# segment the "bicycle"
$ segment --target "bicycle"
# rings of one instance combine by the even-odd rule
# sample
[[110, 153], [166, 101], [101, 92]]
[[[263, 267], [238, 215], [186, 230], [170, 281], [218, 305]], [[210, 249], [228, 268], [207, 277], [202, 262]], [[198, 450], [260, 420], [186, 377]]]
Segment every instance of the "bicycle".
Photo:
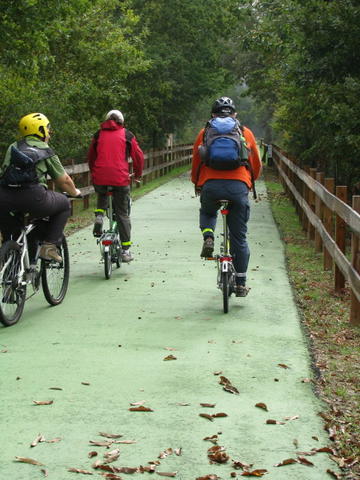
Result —
[[109, 198], [108, 208], [106, 210], [106, 215], [109, 221], [109, 228], [101, 234], [97, 241], [100, 246], [101, 259], [104, 263], [104, 271], [106, 279], [110, 279], [112, 274], [112, 268], [113, 264], [116, 264], [117, 268], [120, 268], [122, 260], [121, 257], [121, 243], [117, 223], [113, 209], [113, 194], [112, 187], [108, 185], [106, 194]]
[[[62, 261], [61, 263], [51, 260], [44, 260], [39, 257], [40, 245], [36, 244], [36, 252], [34, 258], [30, 257], [28, 236], [44, 219], [33, 219], [26, 225], [24, 214], [24, 225], [17, 240], [7, 240], [0, 249], [0, 322], [5, 326], [11, 326], [18, 322], [22, 315], [24, 309], [25, 301], [32, 297], [40, 288], [41, 283], [45, 298], [50, 305], [55, 306], [59, 304], [64, 300], [68, 287], [70, 268], [68, 246], [64, 235], [61, 244], [58, 248]], [[27, 288], [32, 286], [32, 293], [27, 297]]]
[[230, 244], [229, 231], [227, 221], [227, 216], [229, 213], [229, 200], [219, 200], [220, 208], [220, 212], [222, 216], [223, 224], [222, 240], [220, 246], [220, 253], [209, 259], [217, 261], [217, 287], [222, 291], [223, 303], [223, 309], [224, 313], [228, 313], [229, 307], [229, 298], [234, 291], [235, 285], [235, 270], [232, 256], [230, 252]]

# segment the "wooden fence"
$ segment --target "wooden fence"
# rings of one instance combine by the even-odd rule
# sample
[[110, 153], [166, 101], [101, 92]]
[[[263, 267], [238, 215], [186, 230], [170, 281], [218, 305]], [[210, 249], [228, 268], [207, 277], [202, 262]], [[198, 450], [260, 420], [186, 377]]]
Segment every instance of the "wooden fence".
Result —
[[323, 252], [323, 260], [324, 270], [334, 270], [334, 285], [335, 291], [340, 292], [347, 282], [351, 290], [351, 305], [350, 322], [355, 325], [360, 325], [360, 196], [353, 196], [350, 207], [348, 203], [348, 193], [347, 186], [335, 186], [334, 178], [325, 178], [324, 173], [312, 168], [300, 169], [279, 147], [272, 145], [272, 157], [280, 175], [281, 180], [287, 193], [294, 202], [303, 227], [309, 239], [314, 241], [314, 247], [317, 252]]
[[[159, 150], [152, 150], [144, 153], [144, 167], [142, 179], [142, 183], [145, 184], [149, 181], [162, 176], [166, 174], [175, 168], [186, 165], [190, 165], [192, 160], [192, 152], [193, 144], [182, 144]], [[76, 164], [72, 162], [65, 167], [66, 172], [74, 179], [83, 196], [83, 202], [84, 208], [88, 208], [90, 195], [94, 192], [94, 188], [91, 183], [90, 173], [88, 163], [84, 163]], [[50, 181], [50, 188], [54, 188]], [[130, 160], [130, 169], [131, 167], [131, 158]]]

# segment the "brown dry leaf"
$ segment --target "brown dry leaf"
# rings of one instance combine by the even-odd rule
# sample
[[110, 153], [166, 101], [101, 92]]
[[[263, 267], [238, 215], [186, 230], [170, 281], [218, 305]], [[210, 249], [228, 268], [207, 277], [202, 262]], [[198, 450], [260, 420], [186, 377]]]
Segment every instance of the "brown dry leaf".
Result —
[[68, 471], [71, 472], [76, 473], [89, 475], [93, 475], [93, 472], [87, 471], [88, 470], [79, 469], [71, 467], [72, 468], [68, 468]]
[[113, 473], [101, 473], [100, 475], [104, 477], [105, 478], [112, 480], [122, 480], [122, 477], [118, 476]]
[[316, 441], [319, 441], [319, 438], [316, 436], [312, 436], [312, 439]]
[[45, 442], [45, 437], [41, 434], [39, 434], [33, 441], [30, 445], [30, 447], [35, 447], [40, 442]]
[[98, 469], [113, 473], [119, 473], [120, 471], [120, 469], [119, 468], [112, 465], [102, 463], [102, 461], [100, 460], [98, 460], [91, 465], [93, 469]]
[[119, 473], [133, 474], [138, 472], [138, 468], [136, 467], [120, 467], [118, 470]]
[[206, 437], [202, 439], [205, 441], [209, 441], [215, 444], [217, 443], [218, 439], [218, 435], [214, 435], [210, 437]]
[[142, 404], [141, 406], [132, 408], [129, 408], [129, 411], [136, 412], [153, 412], [153, 410], [151, 408], [143, 406]]
[[53, 400], [48, 400], [46, 401], [34, 401], [32, 402], [36, 405], [49, 405], [53, 404]]
[[247, 464], [243, 462], [239, 461], [233, 461], [233, 462], [232, 468], [239, 469], [248, 470], [254, 465], [252, 464]]
[[138, 443], [134, 440], [119, 440], [113, 443], [120, 444], [133, 444]]
[[217, 376], [223, 373], [221, 372], [223, 371], [217, 371], [212, 373], [214, 374], [213, 375]]
[[293, 464], [298, 463], [296, 459], [290, 458], [285, 460], [284, 460], [281, 462], [274, 465], [275, 467], [279, 467]]
[[268, 473], [269, 472], [265, 469], [255, 469], [257, 470], [250, 471], [246, 471], [239, 475], [244, 476], [250, 476], [261, 477], [264, 475]]
[[220, 480], [221, 477], [218, 477], [218, 476], [214, 474], [209, 474], [211, 475], [207, 475], [202, 477], [197, 477], [196, 480]]
[[258, 403], [254, 406], [260, 408], [266, 411], [268, 411], [267, 405], [265, 403], [259, 402], [261, 403]]
[[43, 466], [44, 464], [34, 459], [26, 457], [20, 457], [16, 456], [15, 459], [17, 462], [26, 463], [30, 464], [35, 465]]
[[135, 402], [130, 403], [130, 406], [139, 406], [144, 404], [145, 403], [147, 402], [144, 400], [143, 401]]
[[155, 471], [156, 467], [156, 465], [146, 466], [144, 466], [140, 465], [139, 469], [139, 473], [145, 473], [145, 472], [149, 473], [153, 473]]
[[157, 472], [156, 471], [157, 475], [161, 476], [170, 477], [175, 477], [177, 473], [178, 472]]
[[225, 413], [221, 412], [213, 414], [212, 415], [213, 418], [227, 417], [228, 415]]
[[165, 347], [165, 350], [171, 351], [175, 351], [178, 349], [170, 347]]
[[45, 440], [46, 443], [57, 443], [61, 441], [62, 439], [61, 437], [57, 437], [55, 438], [54, 438], [50, 440]]
[[111, 463], [115, 461], [119, 458], [120, 454], [120, 449], [117, 448], [109, 452], [106, 452], [104, 453], [105, 463]]
[[114, 434], [102, 432], [99, 432], [99, 435], [104, 437], [107, 438], [113, 439], [117, 439], [123, 436], [124, 435], [118, 434]]
[[99, 454], [95, 451], [90, 451], [88, 454], [88, 458], [92, 458], [98, 455]]
[[232, 384], [229, 379], [228, 379], [224, 376], [220, 376], [220, 378], [219, 383], [224, 386], [223, 387], [224, 390], [229, 392], [233, 394], [239, 394], [239, 393], [238, 389], [234, 386]]
[[49, 387], [50, 390], [56, 390], [61, 391], [64, 390], [60, 387]]
[[81, 384], [86, 386], [90, 386], [90, 383], [88, 382], [81, 382]]
[[180, 456], [182, 455], [182, 448], [180, 447], [181, 448], [174, 449], [174, 451], [175, 455]]
[[289, 369], [290, 367], [288, 365], [281, 363], [279, 363], [278, 366], [285, 369]]
[[217, 463], [225, 463], [229, 460], [229, 456], [226, 452], [224, 447], [215, 445], [217, 446], [210, 447], [208, 450], [208, 457], [210, 461], [210, 462]]
[[298, 457], [298, 462], [304, 465], [310, 466], [314, 466], [314, 464], [312, 462], [301, 456]]
[[109, 447], [114, 443], [111, 441], [91, 441], [90, 439], [89, 443], [90, 445], [102, 447]]
[[213, 421], [213, 416], [208, 414], [202, 413], [200, 413], [199, 416], [207, 419], [211, 421]]
[[284, 422], [279, 421], [272, 419], [268, 419], [266, 422], [266, 424], [274, 424], [283, 425], [286, 423]]
[[300, 418], [299, 417], [298, 415], [294, 415], [296, 416], [286, 417], [283, 419], [286, 421], [292, 421]]
[[48, 470], [44, 469], [41, 469], [41, 473], [43, 473], [44, 477], [48, 477]]
[[329, 454], [335, 455], [335, 454], [334, 450], [329, 447], [322, 447], [320, 448], [312, 449], [313, 451], [321, 453], [331, 453]]
[[164, 361], [177, 360], [177, 356], [176, 358], [175, 356], [171, 354], [172, 355], [169, 355], [162, 360]]
[[340, 480], [344, 477], [340, 474], [339, 474], [332, 470], [328, 469], [325, 471], [330, 475], [337, 480]]
[[158, 458], [161, 459], [166, 458], [168, 456], [173, 454], [173, 449], [171, 448], [169, 448], [165, 450], [158, 455]]
[[300, 381], [303, 383], [312, 383], [313, 381], [312, 379], [308, 378], [304, 378]]
[[200, 406], [206, 408], [214, 408], [216, 405], [217, 404], [205, 403], [200, 403]]

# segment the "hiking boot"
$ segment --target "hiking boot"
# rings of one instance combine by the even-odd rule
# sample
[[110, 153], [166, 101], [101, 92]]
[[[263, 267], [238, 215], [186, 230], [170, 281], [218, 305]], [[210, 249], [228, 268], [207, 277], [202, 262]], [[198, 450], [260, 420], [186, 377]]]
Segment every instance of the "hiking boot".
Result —
[[40, 249], [39, 255], [42, 259], [50, 261], [53, 260], [60, 263], [63, 261], [62, 257], [60, 256], [56, 245], [55, 244], [47, 243], [43, 243]]
[[207, 258], [211, 257], [213, 256], [214, 246], [214, 239], [211, 237], [207, 237], [204, 241], [200, 257]]
[[235, 285], [234, 292], [235, 290], [235, 296], [238, 297], [246, 297], [248, 294], [250, 290], [251, 289], [243, 285]]
[[131, 262], [134, 259], [130, 251], [128, 249], [126, 250], [122, 250], [121, 256], [122, 262], [127, 263]]
[[103, 231], [103, 215], [96, 215], [93, 229], [93, 233], [94, 237], [99, 237], [102, 235]]

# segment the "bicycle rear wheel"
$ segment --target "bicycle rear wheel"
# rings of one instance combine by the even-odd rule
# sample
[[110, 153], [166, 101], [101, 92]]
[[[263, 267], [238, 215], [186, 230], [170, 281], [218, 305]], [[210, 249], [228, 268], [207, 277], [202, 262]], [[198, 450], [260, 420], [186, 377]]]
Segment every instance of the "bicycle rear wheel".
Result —
[[112, 274], [112, 264], [111, 251], [105, 251], [104, 254], [104, 265], [105, 277], [106, 279], [110, 279]]
[[62, 244], [58, 247], [59, 253], [63, 259], [61, 263], [55, 261], [41, 260], [42, 265], [41, 268], [41, 272], [42, 286], [45, 298], [49, 304], [54, 306], [60, 304], [63, 300], [67, 291], [69, 280], [70, 268], [69, 253], [66, 238], [63, 236]]
[[10, 326], [18, 322], [22, 314], [26, 298], [26, 285], [19, 285], [19, 272], [21, 268], [21, 248], [17, 242], [11, 240], [4, 243], [0, 250], [0, 320], [3, 325]]
[[229, 279], [230, 281], [230, 272], [221, 272], [221, 282], [222, 286], [223, 302], [223, 309], [224, 313], [228, 313], [229, 305], [229, 297], [231, 293]]

